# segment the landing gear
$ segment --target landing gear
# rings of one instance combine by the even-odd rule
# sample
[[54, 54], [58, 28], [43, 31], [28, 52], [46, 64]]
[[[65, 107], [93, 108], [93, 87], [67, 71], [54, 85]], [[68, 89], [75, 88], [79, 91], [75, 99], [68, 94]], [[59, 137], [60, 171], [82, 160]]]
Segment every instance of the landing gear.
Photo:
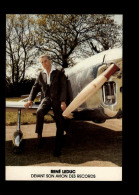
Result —
[[23, 134], [21, 130], [20, 129], [20, 125], [21, 113], [21, 109], [19, 109], [18, 112], [18, 119], [17, 130], [14, 132], [13, 137], [12, 149], [14, 153], [18, 154], [22, 152], [23, 150]]

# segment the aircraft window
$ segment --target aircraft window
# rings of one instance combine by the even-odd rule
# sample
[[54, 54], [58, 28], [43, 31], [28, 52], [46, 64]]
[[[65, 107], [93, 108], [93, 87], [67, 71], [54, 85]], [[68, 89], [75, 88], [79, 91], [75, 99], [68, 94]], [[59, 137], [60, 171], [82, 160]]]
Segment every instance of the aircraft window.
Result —
[[103, 100], [104, 104], [109, 105], [111, 105], [115, 103], [116, 101], [116, 83], [112, 81], [108, 82], [105, 82], [105, 83], [102, 88], [103, 94], [102, 92], [103, 96]]

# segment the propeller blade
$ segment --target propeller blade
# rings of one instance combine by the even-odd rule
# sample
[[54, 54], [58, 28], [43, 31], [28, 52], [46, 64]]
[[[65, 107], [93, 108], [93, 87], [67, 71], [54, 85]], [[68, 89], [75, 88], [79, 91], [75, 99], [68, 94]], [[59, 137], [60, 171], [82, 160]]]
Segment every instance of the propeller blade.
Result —
[[111, 65], [101, 74], [86, 86], [74, 99], [65, 110], [62, 115], [65, 117], [68, 117], [71, 113], [73, 111], [77, 108], [83, 103], [92, 95], [96, 93], [101, 87], [109, 78], [109, 77], [117, 71], [121, 69], [117, 66], [118, 65], [113, 64]]

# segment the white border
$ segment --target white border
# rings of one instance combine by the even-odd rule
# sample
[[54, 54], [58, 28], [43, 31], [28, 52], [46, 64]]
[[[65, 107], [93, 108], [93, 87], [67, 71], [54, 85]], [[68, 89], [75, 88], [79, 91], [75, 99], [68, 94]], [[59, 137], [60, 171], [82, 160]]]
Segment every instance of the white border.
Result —
[[[34, 181], [122, 181], [122, 167], [63, 167], [55, 166], [51, 167], [47, 166], [24, 166], [6, 166], [6, 171], [5, 169], [6, 176], [5, 180], [15, 180]], [[57, 172], [59, 171], [60, 173], [52, 173], [52, 170], [56, 170]]]

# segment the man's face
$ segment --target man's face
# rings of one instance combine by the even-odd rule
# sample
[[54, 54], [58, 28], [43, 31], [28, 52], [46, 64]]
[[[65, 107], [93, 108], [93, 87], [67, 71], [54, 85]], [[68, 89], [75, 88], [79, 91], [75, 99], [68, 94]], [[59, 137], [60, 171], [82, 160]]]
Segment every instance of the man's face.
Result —
[[42, 57], [44, 58], [40, 58], [40, 61], [44, 69], [46, 69], [51, 66], [51, 61], [46, 57]]

